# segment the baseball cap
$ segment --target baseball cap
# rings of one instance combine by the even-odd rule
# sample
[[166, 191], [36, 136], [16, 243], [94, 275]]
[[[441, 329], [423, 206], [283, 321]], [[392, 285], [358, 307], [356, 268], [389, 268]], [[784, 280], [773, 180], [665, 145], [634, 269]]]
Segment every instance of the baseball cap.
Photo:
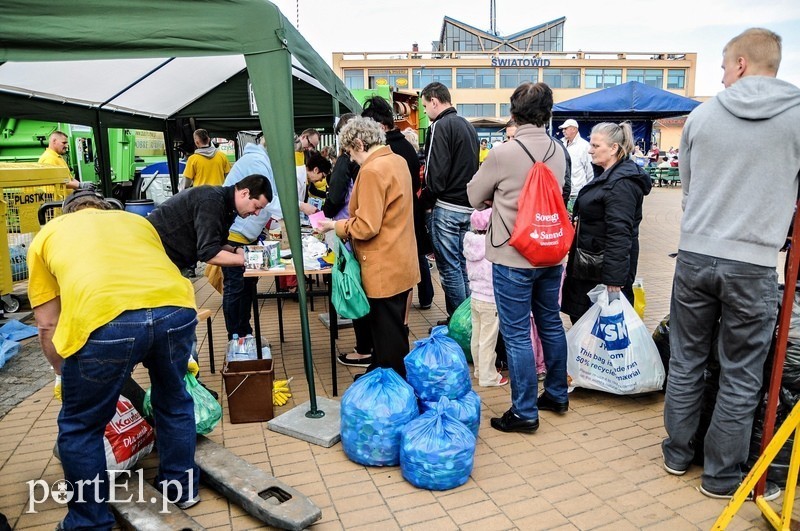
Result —
[[574, 127], [578, 128], [579, 127], [577, 121], [573, 119], [567, 119], [563, 124], [559, 126], [559, 129], [564, 129], [568, 127]]

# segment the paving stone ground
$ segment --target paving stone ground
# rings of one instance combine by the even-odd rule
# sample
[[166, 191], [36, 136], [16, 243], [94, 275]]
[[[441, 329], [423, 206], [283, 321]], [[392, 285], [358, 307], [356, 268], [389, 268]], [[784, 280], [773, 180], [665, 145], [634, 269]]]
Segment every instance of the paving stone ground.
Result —
[[[322, 510], [322, 519], [312, 527], [319, 530], [360, 529], [473, 529], [484, 531], [507, 529], [603, 529], [617, 531], [631, 529], [709, 529], [726, 504], [706, 497], [698, 492], [700, 469], [694, 466], [684, 477], [668, 476], [661, 467], [660, 443], [663, 438], [663, 396], [658, 393], [631, 398], [578, 389], [571, 395], [569, 413], [563, 416], [542, 412], [539, 431], [531, 435], [497, 432], [489, 427], [489, 418], [501, 415], [510, 405], [510, 388], [475, 388], [482, 398], [482, 413], [474, 469], [468, 483], [454, 490], [435, 492], [417, 489], [402, 478], [399, 467], [365, 467], [349, 461], [339, 445], [326, 449], [266, 430], [266, 423], [230, 424], [227, 412], [228, 404], [221, 376], [206, 371], [208, 350], [205, 326], [199, 326], [198, 340], [205, 383], [220, 393], [225, 415], [210, 437], [256, 466], [309, 496]], [[18, 529], [51, 529], [65, 514], [65, 508], [52, 500], [36, 506], [37, 513], [27, 513], [28, 491], [26, 481], [41, 479], [51, 484], [62, 477], [61, 465], [52, 455], [59, 404], [51, 399], [51, 386], [29, 382], [30, 386], [42, 388], [24, 397], [0, 420], [0, 509]], [[646, 323], [651, 331], [668, 311], [674, 261], [667, 255], [677, 249], [681, 188], [656, 188], [645, 200], [639, 275], [644, 278], [647, 297]], [[276, 378], [296, 377], [291, 387], [295, 397], [276, 415], [310, 399], [304, 377], [296, 301], [285, 303], [286, 343], [278, 342], [275, 301], [264, 301], [261, 311], [265, 334], [272, 343]], [[201, 488], [202, 502], [187, 512], [208, 529], [230, 530], [259, 529], [260, 523], [207, 487]], [[331, 397], [331, 370], [326, 331], [316, 316], [325, 305], [319, 298], [310, 314], [316, 394]], [[223, 363], [224, 323], [220, 307], [221, 299], [201, 278], [195, 284], [199, 305], [214, 309], [214, 338], [218, 368]], [[429, 326], [445, 316], [442, 292], [438, 288], [434, 306], [428, 311], [412, 310], [410, 325], [412, 338], [426, 337]], [[743, 507], [730, 529], [768, 529], [757, 508], [751, 502]], [[349, 386], [357, 369], [335, 366], [341, 394]], [[355, 341], [351, 330], [342, 330], [337, 345], [339, 352], [351, 351]], [[142, 462], [146, 480], [155, 477], [158, 455], [153, 454]], [[147, 387], [147, 372], [136, 370], [135, 379]], [[33, 360], [38, 355], [33, 347], [22, 359]]]

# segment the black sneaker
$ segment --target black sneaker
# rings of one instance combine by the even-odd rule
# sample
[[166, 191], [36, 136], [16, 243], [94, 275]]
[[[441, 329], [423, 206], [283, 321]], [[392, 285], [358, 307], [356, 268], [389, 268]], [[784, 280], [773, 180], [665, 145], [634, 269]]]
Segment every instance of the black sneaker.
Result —
[[339, 363], [346, 366], [361, 367], [368, 367], [372, 362], [372, 355], [366, 357], [360, 358], [349, 358], [349, 353], [341, 354], [337, 357], [338, 364]]
[[[725, 492], [719, 492], [710, 490], [701, 485], [699, 488], [700, 492], [709, 497], [717, 499], [732, 499], [740, 485], [738, 485]], [[781, 495], [781, 490], [778, 485], [770, 481], [767, 481], [763, 495], [763, 499], [766, 501], [771, 501], [776, 499]], [[751, 491], [745, 500], [751, 501], [753, 498], [753, 492]]]

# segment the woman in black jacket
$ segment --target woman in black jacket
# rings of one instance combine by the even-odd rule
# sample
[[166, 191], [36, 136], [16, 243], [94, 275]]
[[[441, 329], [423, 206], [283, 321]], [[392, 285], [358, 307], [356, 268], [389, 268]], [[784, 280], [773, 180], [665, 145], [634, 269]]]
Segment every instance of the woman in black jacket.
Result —
[[[632, 286], [636, 275], [639, 251], [638, 235], [642, 216], [643, 196], [649, 194], [652, 185], [649, 176], [629, 158], [634, 146], [630, 124], [626, 122], [621, 124], [603, 123], [596, 125], [592, 130], [589, 149], [595, 169], [595, 177], [581, 189], [574, 205], [574, 217], [577, 221], [576, 236], [569, 254], [566, 277], [562, 293], [562, 310], [574, 323], [593, 305], [586, 294], [598, 284], [605, 284], [611, 295], [622, 292], [632, 304], [634, 299]], [[579, 252], [586, 253], [595, 266], [580, 267]]]

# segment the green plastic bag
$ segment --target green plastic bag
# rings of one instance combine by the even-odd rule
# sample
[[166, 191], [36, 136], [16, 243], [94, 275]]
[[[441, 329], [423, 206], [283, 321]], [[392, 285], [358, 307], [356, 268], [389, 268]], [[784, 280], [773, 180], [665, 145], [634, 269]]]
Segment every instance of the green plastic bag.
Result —
[[345, 318], [356, 319], [363, 317], [368, 314], [370, 309], [368, 300], [361, 283], [360, 265], [352, 254], [345, 246], [340, 239], [336, 238], [335, 260], [332, 271], [332, 303], [338, 314]]
[[[191, 373], [187, 373], [184, 378], [187, 391], [194, 401], [194, 409], [196, 429], [196, 433], [202, 435], [209, 433], [216, 427], [222, 416], [222, 410], [221, 406], [217, 401], [196, 379]], [[143, 412], [145, 417], [152, 418], [153, 414], [151, 399], [151, 388], [146, 391], [143, 403]]]
[[453, 314], [448, 324], [448, 336], [456, 341], [464, 352], [467, 362], [473, 363], [473, 359], [471, 353], [471, 337], [472, 333], [471, 310], [471, 297], [468, 297], [456, 310]]

